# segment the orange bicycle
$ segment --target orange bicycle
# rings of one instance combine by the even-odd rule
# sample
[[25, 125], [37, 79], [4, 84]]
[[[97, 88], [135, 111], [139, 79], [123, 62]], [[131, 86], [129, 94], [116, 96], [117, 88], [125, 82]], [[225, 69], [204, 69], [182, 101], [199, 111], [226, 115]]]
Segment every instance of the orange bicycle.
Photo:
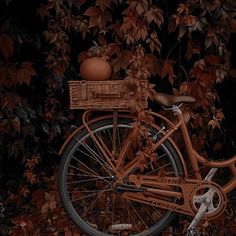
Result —
[[[59, 174], [59, 185], [62, 202], [69, 215], [74, 221], [87, 235], [96, 236], [120, 235], [145, 236], [158, 235], [173, 221], [175, 214], [185, 214], [194, 218], [186, 231], [186, 235], [197, 235], [197, 224], [203, 219], [211, 220], [221, 215], [225, 210], [227, 203], [227, 193], [236, 188], [236, 155], [227, 160], [219, 161], [209, 161], [194, 150], [181, 110], [181, 104], [194, 102], [196, 100], [189, 96], [178, 96], [163, 94], [156, 94], [155, 100], [161, 105], [168, 108], [173, 115], [171, 121], [159, 113], [149, 112], [155, 121], [152, 123], [146, 122], [117, 107], [109, 112], [98, 113], [94, 117], [95, 109], [87, 110], [83, 115], [83, 125], [74, 131], [66, 141], [61, 150], [62, 157]], [[218, 168], [228, 167], [232, 174], [231, 180], [221, 186], [213, 180]], [[183, 157], [178, 147], [171, 137], [177, 130], [181, 132], [187, 155]], [[99, 91], [94, 95], [98, 100], [110, 102], [113, 97], [118, 97], [122, 100], [123, 96], [113, 91], [112, 95]], [[201, 171], [200, 165], [209, 167], [209, 173], [204, 175]], [[79, 82], [85, 92], [84, 82]], [[76, 97], [86, 96], [81, 93]]]

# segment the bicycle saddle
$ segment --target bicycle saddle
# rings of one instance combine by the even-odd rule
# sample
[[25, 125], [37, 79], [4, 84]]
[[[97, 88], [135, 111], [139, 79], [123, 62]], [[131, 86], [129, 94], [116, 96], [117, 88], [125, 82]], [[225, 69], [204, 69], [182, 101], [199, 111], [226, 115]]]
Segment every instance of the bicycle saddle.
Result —
[[178, 103], [192, 103], [196, 101], [197, 100], [193, 97], [189, 96], [177, 95], [179, 96], [173, 95], [171, 95], [163, 93], [155, 93], [154, 97], [153, 95], [153, 100], [157, 102], [159, 104], [168, 107], [170, 107]]

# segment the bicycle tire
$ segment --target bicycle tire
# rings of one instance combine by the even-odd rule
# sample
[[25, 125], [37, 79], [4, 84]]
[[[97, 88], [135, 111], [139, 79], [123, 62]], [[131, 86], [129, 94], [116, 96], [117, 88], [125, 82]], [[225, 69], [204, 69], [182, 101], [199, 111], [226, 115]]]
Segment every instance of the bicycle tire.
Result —
[[[90, 207], [84, 200], [80, 199], [79, 208], [75, 206], [74, 201], [73, 191], [77, 191], [78, 196], [80, 196], [82, 191], [86, 191], [84, 188], [88, 189], [87, 191], [92, 191], [91, 186], [92, 184], [95, 189], [97, 184], [92, 183], [88, 186], [82, 182], [80, 178], [73, 183], [78, 182], [83, 186], [79, 191], [74, 187], [68, 187], [67, 185], [71, 175], [74, 175], [74, 172], [69, 173], [73, 168], [80, 173], [85, 174], [83, 173], [89, 172], [84, 165], [91, 165], [90, 167], [94, 174], [100, 172], [96, 168], [102, 164], [107, 165], [101, 160], [97, 161], [96, 165], [89, 162], [94, 162], [94, 157], [88, 161], [89, 158], [83, 157], [79, 160], [81, 170], [77, 167], [71, 167], [75, 157], [73, 156], [83, 152], [77, 148], [82, 148], [82, 142], [89, 141], [90, 136], [87, 130], [84, 128], [77, 133], [69, 143], [63, 153], [59, 169], [59, 189], [62, 202], [69, 216], [72, 218], [76, 225], [88, 235], [93, 236], [127, 235], [134, 236], [153, 236], [158, 234], [164, 230], [171, 222], [175, 215], [173, 211], [165, 211], [161, 217], [157, 222], [153, 219], [149, 219], [145, 221], [154, 221], [147, 227], [141, 228], [141, 232], [130, 229], [120, 230], [120, 232], [109, 232], [107, 225], [104, 229], [94, 220], [100, 221], [99, 224], [104, 224], [103, 219], [103, 214], [102, 210], [94, 207], [89, 214], [85, 211], [91, 207], [92, 202], [90, 202]], [[160, 146], [164, 151], [171, 166], [171, 171], [173, 171], [174, 176], [180, 176], [183, 172], [182, 164], [179, 157], [172, 144], [167, 140]], [[109, 132], [106, 130], [112, 130], [113, 124], [112, 119], [102, 119], [90, 124], [90, 126], [94, 134], [98, 134], [98, 132]], [[119, 129], [123, 128], [127, 129], [131, 129], [132, 119], [123, 118], [119, 117], [117, 128]], [[141, 206], [133, 203], [129, 203], [130, 205], [124, 203], [124, 208], [132, 208], [135, 204], [134, 211], [147, 210], [146, 215], [149, 210], [150, 206]], [[116, 212], [111, 217], [117, 218], [113, 220], [119, 221], [119, 217], [122, 218], [121, 216], [117, 217], [115, 214], [121, 214], [121, 212]], [[157, 214], [159, 209], [155, 208], [150, 214]], [[153, 134], [158, 131], [152, 127], [150, 132]], [[130, 212], [125, 212], [126, 209], [122, 209], [127, 216]], [[99, 176], [104, 182], [105, 176]], [[134, 223], [140, 224], [143, 219]], [[109, 197], [108, 192], [107, 195], [103, 194], [108, 198]], [[87, 213], [87, 218], [83, 218]], [[83, 167], [87, 171], [82, 170]], [[101, 173], [105, 173], [102, 169]], [[117, 203], [113, 208], [116, 206], [118, 209]], [[104, 203], [104, 206], [109, 203]], [[109, 220], [104, 218], [104, 221]], [[110, 209], [103, 209], [108, 211]], [[91, 178], [90, 182], [93, 182]], [[96, 200], [97, 202], [100, 197]], [[78, 161], [76, 157], [76, 162]], [[135, 218], [137, 218], [138, 213]]]

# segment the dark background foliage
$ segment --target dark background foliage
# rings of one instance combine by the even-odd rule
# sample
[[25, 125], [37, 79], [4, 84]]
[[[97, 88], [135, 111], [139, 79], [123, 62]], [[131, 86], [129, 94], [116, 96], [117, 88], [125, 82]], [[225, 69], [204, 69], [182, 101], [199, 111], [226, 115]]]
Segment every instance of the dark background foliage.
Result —
[[[80, 124], [81, 111], [73, 111], [69, 110], [68, 80], [80, 79], [79, 66], [81, 61], [94, 55], [107, 57], [113, 68], [112, 79], [128, 79], [132, 81], [138, 76], [149, 78], [151, 82], [156, 84], [157, 91], [179, 94], [189, 94], [195, 96], [198, 101], [194, 106], [185, 108], [195, 148], [212, 159], [217, 158], [228, 157], [235, 151], [236, 111], [235, 107], [236, 73], [236, 53], [234, 44], [236, 40], [236, 10], [234, 1], [219, 0], [203, 1], [196, 0], [180, 1], [163, 0], [149, 1], [145, 0], [135, 1], [100, 0], [94, 1], [72, 0], [1, 0], [0, 5], [0, 162], [0, 235], [81, 235], [65, 214], [59, 200], [56, 181], [57, 169], [60, 158], [57, 154], [62, 143], [72, 130]], [[204, 225], [201, 231], [209, 235], [234, 235], [235, 205], [235, 197], [233, 193], [228, 208], [223, 217], [214, 223]], [[145, 60], [139, 69], [130, 67], [130, 62], [138, 47], [145, 49]], [[179, 225], [167, 230], [166, 235], [179, 235], [185, 222], [185, 217]], [[151, 103], [151, 107], [155, 110], [161, 109], [156, 105]]]

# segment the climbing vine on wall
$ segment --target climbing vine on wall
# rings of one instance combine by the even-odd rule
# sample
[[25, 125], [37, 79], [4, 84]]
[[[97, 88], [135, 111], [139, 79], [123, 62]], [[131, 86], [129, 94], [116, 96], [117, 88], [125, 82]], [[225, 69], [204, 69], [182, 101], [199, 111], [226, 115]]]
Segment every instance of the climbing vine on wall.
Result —
[[[79, 65], [84, 59], [94, 56], [106, 57], [113, 69], [112, 79], [125, 79], [129, 85], [138, 85], [141, 79], [146, 79], [157, 86], [149, 88], [162, 92], [167, 91], [174, 94], [187, 94], [195, 97], [198, 101], [190, 107], [184, 107], [196, 150], [207, 153], [205, 143], [221, 131], [224, 117], [218, 97], [217, 90], [221, 83], [236, 76], [235, 67], [232, 63], [231, 50], [229, 42], [236, 31], [236, 2], [228, 0], [187, 0], [183, 1], [153, 0], [95, 0], [91, 1], [79, 0], [55, 0], [29, 1], [3, 0], [0, 5], [1, 12], [0, 23], [0, 108], [0, 160], [1, 166], [0, 183], [1, 187], [0, 202], [4, 209], [0, 215], [0, 220], [6, 225], [0, 228], [0, 235], [10, 231], [12, 235], [30, 235], [34, 231], [51, 235], [58, 235], [63, 232], [67, 235], [79, 235], [78, 230], [68, 227], [70, 221], [64, 215], [56, 189], [56, 172], [59, 159], [57, 152], [64, 139], [80, 122], [80, 111], [71, 112], [68, 107], [68, 80], [79, 79]], [[212, 140], [213, 149], [220, 149], [222, 145], [218, 140]]]

